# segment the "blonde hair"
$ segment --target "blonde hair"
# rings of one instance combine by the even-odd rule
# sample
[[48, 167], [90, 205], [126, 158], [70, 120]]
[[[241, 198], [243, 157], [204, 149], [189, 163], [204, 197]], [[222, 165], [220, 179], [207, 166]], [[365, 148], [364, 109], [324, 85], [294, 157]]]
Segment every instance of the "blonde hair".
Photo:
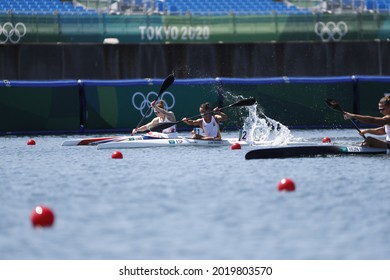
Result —
[[390, 105], [390, 96], [388, 95], [387, 95], [383, 97], [379, 100], [379, 104], [384, 105]]
[[160, 100], [157, 104], [156, 106], [160, 108], [165, 109], [165, 102], [162, 100]]
[[207, 102], [202, 104], [201, 103], [200, 108], [201, 108], [208, 112], [210, 111], [210, 104]]

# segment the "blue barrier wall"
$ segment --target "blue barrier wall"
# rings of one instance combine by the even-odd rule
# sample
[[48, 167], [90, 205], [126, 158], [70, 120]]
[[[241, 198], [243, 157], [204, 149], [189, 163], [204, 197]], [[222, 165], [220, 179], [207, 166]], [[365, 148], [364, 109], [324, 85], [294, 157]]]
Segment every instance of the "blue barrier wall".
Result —
[[[258, 109], [270, 117], [292, 128], [350, 127], [350, 122], [346, 122], [340, 114], [326, 107], [324, 100], [328, 98], [337, 99], [345, 110], [363, 114], [378, 115], [377, 102], [385, 92], [390, 92], [390, 76], [344, 76], [340, 77], [284, 77], [243, 79], [227, 78], [177, 79], [161, 96], [170, 110], [174, 111], [178, 120], [199, 114], [198, 108], [201, 103], [210, 102], [211, 106], [226, 106], [242, 98], [255, 97], [258, 103]], [[136, 80], [80, 80], [58, 81], [0, 81], [0, 135], [19, 134], [39, 134], [118, 132], [128, 132], [137, 125], [150, 104], [156, 97], [163, 79], [140, 79]], [[235, 109], [231, 109], [227, 112], [231, 119], [225, 123], [225, 129], [236, 129], [242, 126], [244, 116]], [[145, 123], [151, 120], [154, 116], [150, 114], [145, 117]], [[178, 129], [189, 129], [185, 125], [181, 124]]]

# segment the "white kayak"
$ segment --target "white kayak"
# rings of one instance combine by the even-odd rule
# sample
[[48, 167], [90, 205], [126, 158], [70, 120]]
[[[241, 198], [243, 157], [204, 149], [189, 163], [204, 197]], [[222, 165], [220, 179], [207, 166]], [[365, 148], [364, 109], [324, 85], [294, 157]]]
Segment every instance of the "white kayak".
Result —
[[215, 147], [226, 146], [230, 146], [235, 143], [239, 143], [241, 146], [245, 146], [250, 145], [245, 141], [239, 141], [235, 138], [228, 138], [220, 140], [202, 140], [190, 138], [182, 137], [172, 139], [158, 139], [136, 140], [131, 140], [113, 141], [97, 145], [97, 149], [122, 149], [139, 148], [162, 147], [192, 146]]
[[142, 136], [116, 136], [112, 137], [97, 137], [91, 138], [75, 139], [65, 140], [62, 144], [62, 146], [95, 146], [99, 144], [115, 141], [132, 140], [142, 140], [145, 138]]
[[128, 140], [130, 141], [139, 140], [160, 139], [177, 138], [179, 134], [175, 133], [168, 134], [156, 132], [149, 132], [141, 135], [129, 136], [123, 136], [101, 137], [97, 137], [77, 139], [65, 140], [62, 144], [62, 146], [95, 146], [99, 144], [116, 141], [123, 141]]
[[[97, 137], [65, 140], [62, 144], [62, 146], [99, 146], [98, 149], [106, 149], [123, 148], [121, 147], [130, 148], [155, 147], [174, 146], [224, 146], [231, 145], [236, 142], [243, 146], [253, 145], [258, 146], [272, 146], [276, 144], [271, 141], [247, 141], [243, 140], [239, 141], [234, 138], [228, 138], [221, 140], [197, 140], [190, 138], [178, 136], [173, 138], [166, 134], [153, 132], [149, 132], [142, 135], [128, 136]], [[289, 142], [284, 145], [307, 145], [314, 144], [313, 142]], [[101, 145], [106, 144], [108, 145]]]
[[[132, 148], [139, 148], [173, 146], [228, 146], [234, 143], [238, 143], [242, 146], [254, 145], [263, 146], [272, 146], [277, 144], [272, 141], [250, 141], [242, 140], [240, 141], [236, 138], [226, 138], [222, 140], [199, 140], [180, 136], [176, 133], [167, 134], [156, 132], [149, 132], [141, 135], [125, 136], [97, 137], [65, 140], [62, 144], [62, 146], [98, 146], [98, 149], [109, 149]], [[306, 145], [315, 144], [312, 142], [290, 142], [283, 144], [286, 145]]]

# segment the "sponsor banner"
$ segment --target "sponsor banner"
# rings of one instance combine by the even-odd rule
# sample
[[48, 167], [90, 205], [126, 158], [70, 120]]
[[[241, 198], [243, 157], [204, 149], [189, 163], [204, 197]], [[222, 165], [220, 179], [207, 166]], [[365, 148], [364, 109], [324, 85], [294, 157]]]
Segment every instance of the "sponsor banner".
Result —
[[345, 40], [353, 41], [358, 40], [388, 39], [390, 32], [390, 16], [386, 14], [362, 14], [311, 14], [289, 15], [272, 14], [268, 15], [255, 15], [193, 16], [189, 15], [183, 16], [137, 15], [128, 16], [114, 15], [37, 15], [33, 17], [25, 15], [0, 15], [0, 44], [13, 44], [33, 42], [92, 42], [101, 43], [106, 38], [116, 38], [121, 43], [182, 43], [186, 44], [197, 43], [243, 43], [266, 42], [311, 41], [334, 42]]
[[[325, 103], [325, 99], [333, 98], [343, 105], [344, 110], [367, 115], [378, 115], [377, 102], [390, 87], [390, 76], [345, 76], [343, 77], [291, 77], [248, 79], [236, 79], [230, 78], [175, 80], [174, 84], [164, 91], [158, 99], [164, 101], [166, 108], [174, 112], [177, 120], [199, 115], [199, 107], [202, 103], [209, 102], [211, 107], [222, 107], [244, 98], [256, 98], [258, 112], [287, 126], [298, 128], [348, 126], [342, 116], [329, 109]], [[0, 117], [5, 121], [0, 124], [0, 134], [20, 134], [30, 132], [58, 133], [62, 132], [115, 131], [131, 131], [145, 115], [144, 125], [155, 117], [152, 109], [147, 112], [151, 104], [157, 97], [162, 80], [147, 80], [101, 80], [57, 81], [0, 81]], [[223, 129], [239, 129], [248, 115], [247, 108], [233, 108], [225, 112], [230, 117], [223, 125]], [[181, 122], [177, 129], [192, 129]]]

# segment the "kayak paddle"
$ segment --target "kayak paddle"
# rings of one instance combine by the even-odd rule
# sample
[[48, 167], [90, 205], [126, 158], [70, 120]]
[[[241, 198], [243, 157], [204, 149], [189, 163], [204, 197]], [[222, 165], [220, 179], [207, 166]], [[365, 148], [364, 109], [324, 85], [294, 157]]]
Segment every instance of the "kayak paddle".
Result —
[[[160, 88], [159, 92], [157, 96], [153, 102], [157, 101], [158, 99], [167, 88], [174, 82], [175, 78], [174, 79], [174, 74], [170, 74], [170, 75], [166, 77], [163, 83]], [[148, 115], [149, 111], [153, 108], [151, 107], [153, 106], [149, 107], [147, 111], [143, 116], [139, 123], [137, 124], [136, 129], [138, 129], [145, 118]], [[132, 133], [131, 135], [133, 135]]]
[[[236, 102], [220, 109], [220, 110], [224, 110], [232, 107], [249, 106], [253, 105], [256, 103], [256, 99], [254, 98], [247, 98], [249, 99], [244, 99]], [[181, 121], [171, 122], [166, 122], [160, 123], [150, 129], [152, 131], [154, 131], [159, 132], [163, 130], [179, 123], [183, 122], [183, 120], [179, 120]], [[201, 117], [203, 115], [200, 115], [202, 114], [187, 118], [188, 119], [192, 119]], [[207, 113], [204, 114], [212, 114], [215, 112], [211, 111]]]
[[[344, 114], [345, 112], [342, 108], [338, 103], [336, 100], [332, 99], [326, 99], [325, 102], [329, 108], [330, 108], [336, 111], [340, 112]], [[352, 123], [359, 133], [361, 133], [361, 131], [354, 121], [351, 119], [349, 119]], [[363, 135], [360, 135], [365, 139], [367, 138]]]

